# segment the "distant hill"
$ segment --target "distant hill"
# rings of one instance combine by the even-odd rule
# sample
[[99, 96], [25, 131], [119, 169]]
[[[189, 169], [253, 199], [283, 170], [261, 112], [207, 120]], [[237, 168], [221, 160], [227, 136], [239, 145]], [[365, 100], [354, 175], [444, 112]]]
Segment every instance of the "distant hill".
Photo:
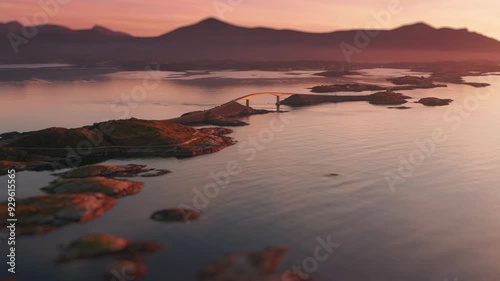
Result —
[[[29, 32], [36, 29], [38, 33], [32, 38], [27, 38], [23, 33], [23, 26], [16, 22], [0, 23], [0, 62], [6, 63], [21, 62], [53, 62], [86, 63], [111, 62], [124, 63], [181, 62], [203, 60], [272, 61], [326, 60], [362, 62], [398, 62], [456, 60], [487, 60], [500, 61], [500, 42], [496, 40], [465, 29], [435, 28], [423, 23], [418, 23], [391, 30], [351, 30], [326, 33], [313, 33], [265, 28], [247, 28], [233, 25], [211, 18], [189, 26], [183, 27], [157, 37], [140, 38], [98, 26], [87, 30], [73, 30], [62, 26], [48, 25], [24, 28]], [[19, 51], [15, 53], [11, 41], [15, 42]]]

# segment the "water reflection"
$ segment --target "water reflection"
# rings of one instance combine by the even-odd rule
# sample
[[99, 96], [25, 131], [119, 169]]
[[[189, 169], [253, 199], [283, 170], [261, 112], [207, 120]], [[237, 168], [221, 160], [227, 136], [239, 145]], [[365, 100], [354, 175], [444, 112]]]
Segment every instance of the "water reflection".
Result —
[[[497, 263], [500, 257], [500, 221], [497, 216], [500, 205], [500, 195], [498, 191], [500, 156], [500, 121], [498, 117], [500, 77], [491, 77], [495, 92], [454, 131], [443, 117], [445, 112], [463, 104], [474, 91], [489, 91], [460, 85], [451, 85], [447, 88], [403, 92], [415, 98], [434, 96], [456, 100], [448, 107], [432, 108], [414, 104], [405, 112], [363, 103], [328, 104], [289, 110], [295, 118], [251, 159], [239, 150], [239, 146], [265, 129], [275, 114], [248, 117], [249, 126], [236, 129], [233, 135], [240, 143], [215, 154], [188, 159], [158, 159], [112, 160], [107, 163], [123, 164], [134, 163], [174, 171], [165, 177], [144, 179], [145, 185], [139, 194], [119, 200], [117, 206], [100, 218], [84, 224], [70, 226], [41, 237], [21, 239], [19, 245], [19, 265], [30, 270], [19, 270], [18, 280], [98, 280], [103, 269], [113, 260], [108, 258], [77, 262], [62, 266], [53, 263], [60, 244], [71, 242], [85, 233], [109, 233], [139, 240], [156, 240], [169, 246], [166, 251], [152, 254], [145, 259], [150, 271], [145, 280], [159, 280], [166, 277], [177, 280], [196, 280], [196, 272], [214, 259], [236, 250], [255, 250], [271, 245], [290, 246], [290, 253], [284, 258], [283, 271], [302, 262], [316, 247], [316, 238], [329, 235], [342, 246], [327, 260], [320, 264], [313, 276], [315, 280], [454, 280], [495, 280], [500, 273]], [[136, 85], [137, 80], [116, 78], [105, 82], [75, 83], [42, 83], [4, 84], [0, 86], [2, 115], [1, 131], [17, 130], [24, 131], [53, 126], [75, 127], [114, 117], [109, 104]], [[204, 109], [252, 92], [277, 91], [305, 93], [308, 87], [337, 80], [313, 77], [276, 83], [257, 81], [238, 84], [210, 83], [165, 80], [136, 107], [131, 109], [131, 117], [157, 119], [174, 117], [188, 111]], [[148, 219], [152, 212], [193, 200], [194, 190], [214, 181], [210, 173], [224, 170], [228, 161], [238, 161], [243, 171], [210, 201], [200, 220], [189, 225], [163, 225]], [[435, 152], [392, 192], [385, 180], [384, 173], [399, 168], [400, 159], [416, 148], [415, 141], [427, 138], [436, 127], [446, 130], [448, 139], [436, 147]], [[24, 172], [19, 174], [19, 199], [39, 194], [38, 188], [54, 178], [47, 172]], [[274, 98], [252, 101], [257, 107], [274, 108]], [[338, 173], [339, 177], [324, 177], [331, 173]], [[382, 84], [385, 78], [372, 78]]]

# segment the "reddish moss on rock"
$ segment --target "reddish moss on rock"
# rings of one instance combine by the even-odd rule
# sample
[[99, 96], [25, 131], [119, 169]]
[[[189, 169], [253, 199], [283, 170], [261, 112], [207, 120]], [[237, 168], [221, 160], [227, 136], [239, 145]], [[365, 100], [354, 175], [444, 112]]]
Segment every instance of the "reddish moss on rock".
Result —
[[79, 259], [94, 258], [94, 257], [114, 255], [135, 255], [140, 253], [144, 253], [157, 251], [163, 248], [161, 245], [155, 242], [147, 241], [131, 241], [125, 238], [107, 234], [94, 234], [90, 235], [86, 235], [79, 239], [64, 247], [57, 261], [67, 261]]
[[44, 191], [53, 194], [72, 194], [93, 193], [98, 192], [113, 197], [118, 198], [138, 193], [143, 186], [143, 182], [138, 182], [126, 180], [121, 180], [102, 177], [90, 177], [88, 178], [65, 179], [53, 181], [49, 186], [41, 188]]
[[[87, 194], [49, 195], [44, 195], [25, 199], [17, 200], [16, 211], [17, 225], [16, 230], [17, 234], [22, 235], [42, 234], [57, 228], [72, 223], [85, 222], [100, 216], [106, 211], [115, 206], [115, 199], [100, 193], [89, 193]], [[6, 221], [9, 217], [7, 202], [0, 204], [0, 225], [5, 225]]]

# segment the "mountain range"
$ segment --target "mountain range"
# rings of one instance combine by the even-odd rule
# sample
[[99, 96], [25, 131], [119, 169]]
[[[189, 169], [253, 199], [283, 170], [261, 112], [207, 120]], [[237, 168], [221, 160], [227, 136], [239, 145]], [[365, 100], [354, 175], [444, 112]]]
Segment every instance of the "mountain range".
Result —
[[267, 28], [249, 28], [233, 25], [213, 18], [209, 18], [192, 25], [186, 26], [156, 37], [135, 37], [123, 32], [118, 32], [99, 26], [84, 30], [74, 30], [60, 25], [46, 25], [31, 27], [24, 26], [17, 22], [0, 23], [0, 63], [35, 63], [56, 62], [79, 63], [157, 63], [224, 60], [245, 61], [292, 61], [311, 60], [361, 62], [421, 62], [451, 60], [461, 61], [474, 60], [500, 61], [500, 42], [494, 39], [465, 29], [435, 28], [424, 23], [411, 24], [390, 30], [351, 30], [322, 33], [310, 33], [291, 30], [282, 30]]

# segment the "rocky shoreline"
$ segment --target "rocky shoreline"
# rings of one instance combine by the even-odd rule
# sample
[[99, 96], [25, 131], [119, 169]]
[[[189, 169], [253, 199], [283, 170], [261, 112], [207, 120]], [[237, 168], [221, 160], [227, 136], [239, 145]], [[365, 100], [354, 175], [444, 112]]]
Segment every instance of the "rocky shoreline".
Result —
[[53, 170], [101, 162], [113, 158], [152, 157], [173, 157], [184, 158], [213, 153], [235, 144], [234, 140], [227, 136], [234, 131], [225, 127], [197, 128], [190, 127], [207, 125], [222, 126], [244, 126], [249, 124], [237, 119], [246, 116], [271, 113], [272, 111], [255, 109], [232, 101], [205, 111], [185, 113], [180, 117], [167, 120], [144, 120], [133, 118], [125, 120], [112, 120], [72, 129], [54, 127], [36, 131], [20, 133], [12, 132], [2, 134], [0, 141], [0, 175], [5, 174], [8, 168], [15, 168], [19, 171], [26, 170], [34, 171]]
[[[158, 176], [166, 174], [166, 170], [145, 168], [147, 166], [130, 164], [124, 166], [102, 165], [90, 165], [76, 168], [63, 173], [53, 174], [59, 178], [39, 189], [47, 194], [17, 201], [16, 213], [18, 226], [16, 230], [18, 235], [40, 235], [73, 223], [82, 223], [95, 219], [114, 207], [118, 198], [137, 194], [143, 187], [143, 182], [121, 179], [115, 177], [140, 177], [146, 174], [154, 173]], [[7, 207], [7, 202], [2, 202], [0, 206], [0, 225], [4, 225], [7, 221], [8, 216]]]
[[[227, 136], [233, 130], [222, 128], [210, 129], [212, 128], [197, 129], [167, 121], [142, 120], [133, 118], [126, 120], [114, 120], [74, 129], [56, 128], [51, 128], [19, 134], [9, 139], [4, 140], [4, 145], [0, 147], [0, 167], [4, 174], [7, 168], [15, 168], [19, 170], [52, 170], [80, 164], [104, 161], [113, 158], [148, 157], [190, 157], [219, 151], [235, 143], [233, 139]], [[68, 163], [70, 157], [74, 163]]]
[[231, 101], [208, 110], [185, 113], [180, 117], [167, 120], [169, 121], [184, 125], [189, 125], [193, 126], [200, 125], [229, 126], [245, 126], [249, 124], [235, 118], [247, 117], [245, 116], [265, 114], [273, 112], [268, 110], [255, 109], [251, 107], [245, 106], [235, 101]]

